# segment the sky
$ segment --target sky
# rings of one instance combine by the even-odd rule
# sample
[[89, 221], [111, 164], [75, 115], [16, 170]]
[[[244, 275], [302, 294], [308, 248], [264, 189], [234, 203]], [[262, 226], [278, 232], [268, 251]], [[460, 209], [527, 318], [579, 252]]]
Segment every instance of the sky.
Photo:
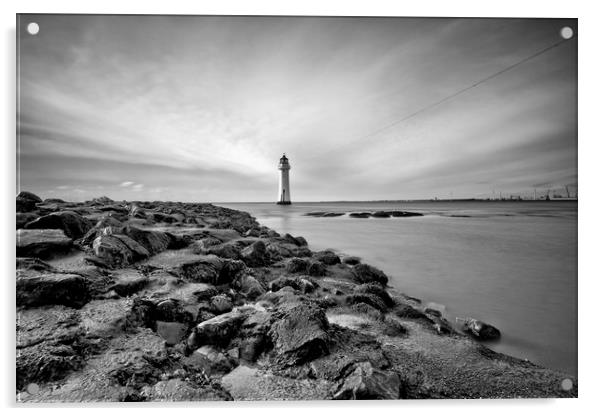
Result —
[[[503, 19], [163, 16], [20, 15], [18, 31], [18, 118], [17, 177], [19, 190], [29, 190], [43, 197], [79, 201], [105, 195], [117, 200], [169, 200], [211, 202], [275, 202], [278, 195], [278, 161], [283, 152], [289, 157], [292, 201], [364, 200], [485, 197], [500, 194], [526, 194], [577, 184], [577, 43], [576, 37], [432, 108], [437, 102], [562, 40], [560, 30], [567, 25], [577, 32], [576, 19]], [[33, 36], [25, 30], [29, 22], [39, 23], [39, 32]], [[395, 123], [424, 108], [414, 117]]]

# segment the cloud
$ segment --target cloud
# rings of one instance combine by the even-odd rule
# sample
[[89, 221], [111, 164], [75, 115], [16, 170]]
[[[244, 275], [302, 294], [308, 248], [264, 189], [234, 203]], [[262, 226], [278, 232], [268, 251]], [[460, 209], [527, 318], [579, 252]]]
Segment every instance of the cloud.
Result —
[[575, 20], [543, 19], [451, 19], [230, 17], [94, 16], [35, 15], [43, 30], [35, 37], [20, 34], [20, 175], [22, 188], [42, 191], [69, 183], [82, 192], [60, 189], [73, 198], [94, 197], [99, 190], [123, 200], [135, 189], [138, 198], [222, 201], [273, 200], [277, 184], [277, 161], [283, 151], [291, 158], [291, 191], [297, 200], [419, 198], [449, 194], [468, 196], [506, 187], [510, 192], [537, 182], [556, 185], [576, 175], [576, 42], [570, 41], [482, 85], [390, 129], [381, 129], [558, 41], [558, 28], [577, 25]]

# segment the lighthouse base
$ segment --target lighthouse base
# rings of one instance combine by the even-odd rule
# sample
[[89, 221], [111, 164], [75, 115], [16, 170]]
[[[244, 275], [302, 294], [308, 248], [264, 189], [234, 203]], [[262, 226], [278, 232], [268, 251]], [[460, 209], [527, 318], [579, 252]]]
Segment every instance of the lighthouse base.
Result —
[[278, 201], [277, 204], [280, 205], [291, 205], [291, 202], [289, 201]]

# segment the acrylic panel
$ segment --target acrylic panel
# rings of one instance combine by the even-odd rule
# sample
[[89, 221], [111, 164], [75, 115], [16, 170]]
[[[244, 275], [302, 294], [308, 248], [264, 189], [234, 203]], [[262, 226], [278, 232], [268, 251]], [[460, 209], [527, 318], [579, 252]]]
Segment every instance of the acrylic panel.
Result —
[[17, 402], [72, 402], [266, 400], [525, 398], [577, 397], [577, 19], [378, 17], [19, 14], [17, 25], [16, 386]]

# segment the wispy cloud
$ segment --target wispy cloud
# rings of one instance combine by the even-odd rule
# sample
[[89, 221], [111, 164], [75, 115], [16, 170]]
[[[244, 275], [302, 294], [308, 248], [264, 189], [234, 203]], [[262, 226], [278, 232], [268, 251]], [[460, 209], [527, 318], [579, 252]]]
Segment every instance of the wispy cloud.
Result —
[[74, 199], [96, 196], [100, 187], [108, 195], [122, 200], [134, 191], [138, 199], [237, 200], [272, 200], [277, 182], [276, 163], [285, 150], [292, 162], [291, 183], [297, 200], [408, 198], [430, 197], [454, 192], [458, 196], [489, 192], [493, 188], [515, 192], [539, 183], [561, 184], [576, 177], [576, 42], [567, 43], [451, 101], [376, 135], [369, 134], [557, 41], [559, 27], [577, 25], [575, 20], [475, 19], [408, 19], [68, 16], [47, 15], [20, 17], [39, 21], [41, 29], [37, 37], [20, 32], [21, 187], [42, 193], [53, 187]]

